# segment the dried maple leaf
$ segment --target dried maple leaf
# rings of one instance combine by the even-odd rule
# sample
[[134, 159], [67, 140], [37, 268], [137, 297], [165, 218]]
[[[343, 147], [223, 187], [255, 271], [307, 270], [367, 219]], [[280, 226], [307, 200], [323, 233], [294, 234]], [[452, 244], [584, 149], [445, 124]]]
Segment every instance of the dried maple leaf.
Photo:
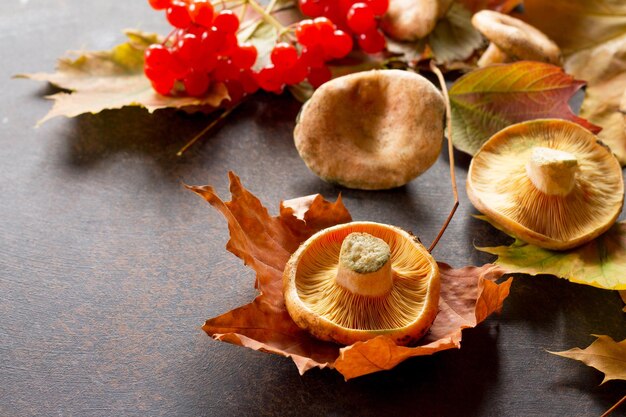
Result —
[[117, 109], [127, 106], [142, 106], [151, 112], [158, 109], [169, 107], [177, 108], [193, 106], [219, 106], [222, 100], [229, 97], [225, 86], [221, 83], [214, 84], [208, 94], [203, 98], [183, 97], [172, 97], [159, 95], [152, 88], [143, 71], [143, 58], [145, 49], [151, 44], [161, 41], [158, 35], [127, 30], [128, 41], [108, 51], [85, 52], [74, 59], [64, 58], [59, 60], [56, 73], [21, 74], [17, 77], [49, 82], [58, 87], [72, 92], [62, 92], [46, 97], [54, 100], [54, 105], [50, 112], [39, 122], [40, 124], [54, 117], [60, 116], [73, 117], [85, 113], [97, 113], [106, 109]]
[[598, 132], [600, 128], [575, 115], [569, 106], [568, 101], [584, 84], [564, 72], [562, 68], [545, 63], [521, 61], [512, 64], [496, 65], [479, 69], [467, 74], [456, 81], [449, 92], [453, 126], [453, 143], [456, 148], [470, 154], [475, 154], [485, 141], [498, 131], [512, 124], [529, 120], [544, 118], [559, 118], [573, 121], [594, 132]]
[[614, 151], [622, 165], [626, 165], [626, 121], [620, 109], [620, 102], [626, 89], [626, 3], [612, 0], [525, 0], [525, 20], [542, 30], [560, 46], [565, 56], [565, 68], [568, 73], [587, 82], [587, 93], [581, 108], [581, 116], [604, 129], [599, 135], [600, 139]]
[[626, 339], [620, 342], [615, 342], [611, 337], [604, 335], [593, 335], [598, 338], [589, 346], [585, 349], [575, 348], [566, 351], [558, 352], [549, 352], [557, 355], [572, 359], [578, 360], [604, 373], [605, 377], [602, 384], [610, 380], [626, 380]]
[[334, 203], [327, 202], [319, 194], [282, 202], [278, 216], [272, 217], [256, 197], [246, 190], [236, 176], [230, 173], [232, 201], [224, 203], [210, 186], [188, 187], [202, 197], [222, 213], [228, 222], [231, 237], [226, 248], [239, 257], [256, 272], [256, 286], [260, 293], [252, 302], [217, 317], [207, 320], [202, 329], [213, 338], [253, 349], [277, 354], [292, 358], [301, 374], [314, 367], [336, 369], [348, 379], [385, 369], [389, 369], [411, 356], [427, 355], [441, 350], [460, 347], [461, 329], [475, 326], [493, 312], [499, 310], [509, 291], [511, 279], [500, 284], [493, 282], [503, 275], [503, 270], [492, 265], [454, 269], [445, 264], [440, 264], [441, 280], [440, 312], [429, 333], [417, 347], [397, 347], [384, 336], [345, 347], [315, 339], [293, 322], [285, 308], [282, 290], [282, 272], [288, 259], [301, 243], [317, 231], [337, 224], [352, 221], [340, 198]]
[[[588, 243], [573, 249], [565, 251], [554, 251], [542, 248], [529, 244], [517, 239], [511, 246], [487, 247], [478, 247], [479, 250], [499, 256], [494, 263], [502, 268], [508, 273], [522, 273], [531, 275], [550, 274], [573, 282], [611, 290], [626, 290], [626, 222], [618, 222], [607, 232]], [[476, 217], [488, 221], [485, 216]]]

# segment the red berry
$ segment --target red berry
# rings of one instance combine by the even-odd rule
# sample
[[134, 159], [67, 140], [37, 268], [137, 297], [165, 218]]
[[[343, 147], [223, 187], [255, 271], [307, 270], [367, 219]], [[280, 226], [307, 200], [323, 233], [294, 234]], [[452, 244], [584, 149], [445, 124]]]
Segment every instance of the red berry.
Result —
[[383, 34], [377, 29], [374, 29], [359, 35], [358, 40], [359, 45], [364, 52], [371, 54], [380, 52], [385, 48], [386, 42]]
[[189, 96], [198, 97], [204, 95], [207, 91], [209, 87], [210, 83], [210, 78], [206, 72], [192, 71], [183, 79], [183, 83], [186, 91]]
[[172, 57], [169, 50], [162, 45], [158, 44], [153, 44], [145, 50], [144, 57], [144, 66], [159, 70], [167, 70], [170, 65], [172, 61]]
[[246, 94], [252, 94], [258, 91], [259, 87], [254, 74], [251, 70], [247, 69], [242, 71], [241, 71], [239, 80]]
[[170, 65], [168, 69], [171, 74], [177, 79], [181, 79], [192, 69], [188, 65], [183, 62], [177, 55], [177, 54], [171, 51], [172, 59]]
[[196, 67], [201, 59], [202, 58], [201, 49], [201, 40], [193, 34], [188, 33], [178, 40], [177, 45], [177, 55], [180, 60], [187, 65], [191, 67]]
[[234, 65], [241, 69], [247, 69], [252, 67], [256, 61], [258, 55], [257, 50], [255, 46], [251, 44], [245, 43], [235, 48], [231, 55], [231, 59]]
[[167, 19], [171, 25], [177, 28], [186, 28], [191, 25], [191, 19], [188, 12], [186, 3], [179, 1], [174, 0], [171, 4], [171, 6], [167, 8], [166, 15]]
[[245, 92], [241, 82], [234, 80], [226, 80], [225, 83], [230, 99], [227, 101], [229, 106], [230, 105], [239, 103], [245, 94]]
[[352, 5], [347, 15], [347, 23], [351, 30], [358, 34], [364, 33], [376, 27], [376, 22], [374, 13], [371, 7], [365, 3], [359, 2]]
[[290, 67], [295, 64], [298, 58], [297, 52], [294, 46], [289, 44], [285, 42], [281, 42], [276, 44], [272, 51], [270, 56], [271, 60], [275, 67], [285, 69]]
[[160, 79], [151, 80], [152, 88], [158, 93], [162, 95], [170, 95], [171, 91], [174, 86], [175, 80], [173, 77], [158, 78]]
[[200, 55], [195, 69], [206, 72], [211, 72], [216, 66], [218, 62], [218, 57], [214, 54], [204, 54]]
[[223, 82], [227, 80], [235, 80], [239, 78], [240, 74], [240, 69], [235, 66], [230, 60], [220, 60], [215, 67], [211, 75], [214, 80], [218, 82]]
[[213, 27], [204, 32], [201, 38], [202, 48], [202, 53], [207, 55], [212, 54], [216, 54], [217, 50], [224, 44], [226, 36], [224, 33], [219, 31]]
[[167, 8], [170, 6], [171, 0], [148, 0], [151, 7], [156, 10], [162, 10]]
[[217, 51], [218, 55], [223, 56], [230, 56], [233, 52], [238, 46], [238, 40], [235, 33], [225, 33], [223, 42], [219, 45]]
[[300, 22], [297, 26], [295, 32], [296, 37], [299, 43], [304, 46], [309, 46], [320, 43], [320, 35], [319, 30], [313, 20], [308, 19]]
[[352, 37], [343, 31], [339, 30], [335, 30], [334, 35], [333, 42], [329, 43], [331, 47], [329, 52], [332, 58], [340, 58], [344, 57], [352, 50], [353, 46], [353, 42]]
[[312, 67], [318, 67], [324, 65], [325, 61], [324, 60], [324, 53], [323, 49], [321, 45], [312, 45], [314, 46], [304, 48], [301, 55], [301, 58], [307, 66]]
[[326, 17], [319, 17], [313, 20], [315, 25], [319, 32], [319, 38], [322, 43], [332, 38], [335, 29], [335, 25]]
[[332, 75], [329, 68], [326, 66], [320, 66], [322, 67], [311, 68], [307, 77], [309, 82], [314, 88], [318, 88], [323, 84], [331, 79]]
[[301, 58], [297, 60], [295, 64], [288, 68], [285, 74], [285, 83], [289, 85], [299, 84], [304, 81], [307, 77], [308, 73], [308, 68], [306, 62]]
[[[362, 0], [341, 0], [337, 1], [338, 5], [337, 9], [339, 13], [343, 14], [345, 16], [348, 12], [352, 5], [358, 1], [364, 1]], [[335, 22], [332, 18], [331, 21]]]
[[228, 33], [235, 33], [239, 27], [239, 20], [232, 10], [224, 9], [216, 16], [213, 22], [213, 26], [217, 29], [223, 32]]
[[371, 8], [375, 16], [381, 16], [385, 14], [389, 6], [389, 0], [366, 0], [367, 3]]
[[188, 10], [191, 20], [198, 25], [209, 28], [212, 24], [214, 11], [211, 2], [208, 0], [193, 0], [188, 6]]
[[304, 15], [315, 17], [321, 16], [324, 12], [327, 1], [323, 0], [299, 0], [300, 9]]
[[257, 82], [260, 87], [265, 91], [281, 93], [284, 83], [284, 72], [278, 68], [271, 64], [262, 69], [256, 76]]

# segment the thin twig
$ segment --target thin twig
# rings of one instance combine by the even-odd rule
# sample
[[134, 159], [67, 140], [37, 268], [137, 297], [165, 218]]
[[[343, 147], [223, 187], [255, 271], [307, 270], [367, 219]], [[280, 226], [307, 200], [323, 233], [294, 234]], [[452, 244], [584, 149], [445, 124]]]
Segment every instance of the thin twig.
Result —
[[284, 26], [275, 18], [271, 14], [271, 10], [270, 5], [273, 9], [275, 2], [270, 3], [267, 9], [263, 8], [256, 0], [247, 0], [247, 4], [262, 16], [263, 20], [275, 27], [280, 33], [284, 30]]
[[614, 411], [621, 405], [626, 402], [626, 394], [625, 396], [603, 414], [599, 417], [606, 417]]
[[214, 120], [206, 127], [189, 141], [177, 152], [176, 156], [182, 156], [184, 152], [219, 123], [221, 121], [225, 119], [241, 102], [240, 102], [221, 113], [219, 117]]
[[430, 62], [430, 68], [436, 75], [439, 81], [445, 101], [446, 113], [446, 124], [448, 147], [451, 183], [454, 199], [454, 204], [446, 220], [437, 236], [431, 244], [428, 251], [432, 252], [443, 235], [454, 215], [458, 207], [459, 203], [458, 192], [456, 182], [455, 170], [454, 153], [452, 143], [452, 132], [451, 111], [448, 93], [444, 77], [442, 73], [432, 59]]

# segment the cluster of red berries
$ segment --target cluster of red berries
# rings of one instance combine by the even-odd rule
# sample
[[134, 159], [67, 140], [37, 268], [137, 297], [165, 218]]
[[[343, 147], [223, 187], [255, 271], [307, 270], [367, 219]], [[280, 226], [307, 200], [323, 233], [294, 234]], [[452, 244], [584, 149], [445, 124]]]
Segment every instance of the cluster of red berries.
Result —
[[231, 10], [225, 9], [216, 14], [209, 0], [195, 0], [187, 2], [176, 0], [149, 0], [152, 7], [158, 10], [165, 10], [168, 21], [176, 29], [163, 44], [153, 44], [145, 51], [144, 71], [156, 91], [162, 95], [181, 94], [200, 97], [206, 94], [212, 83], [224, 83], [228, 90], [232, 103], [238, 102], [244, 95], [256, 92], [259, 88], [255, 75], [251, 69], [257, 58], [257, 50], [253, 45], [245, 43], [240, 44], [236, 36], [239, 25], [239, 18]]
[[[294, 25], [296, 42], [278, 42], [270, 53], [270, 63], [257, 71], [253, 70], [258, 54], [254, 45], [247, 43], [240, 44], [236, 35], [240, 23], [236, 14], [226, 8], [217, 13], [209, 0], [149, 0], [150, 5], [157, 10], [164, 10], [168, 21], [175, 29], [164, 43], [151, 45], [145, 52], [144, 71], [157, 93], [165, 95], [184, 95], [201, 97], [206, 94], [213, 83], [224, 83], [228, 90], [231, 104], [239, 101], [246, 95], [254, 93], [260, 88], [266, 91], [280, 93], [286, 85], [294, 85], [307, 80], [315, 89], [332, 77], [326, 62], [346, 56], [353, 49], [353, 38], [350, 32], [359, 33], [362, 28], [366, 31], [358, 37], [361, 48], [367, 52], [377, 52], [384, 48], [384, 39], [381, 34], [382, 43], [369, 35], [371, 27], [378, 34], [376, 17], [381, 9], [381, 4], [387, 5], [389, 1], [371, 0], [367, 3], [350, 2], [349, 11], [356, 9], [356, 13], [348, 14], [347, 23], [340, 28], [327, 17], [321, 16], [301, 21]], [[359, 5], [365, 4], [372, 11], [372, 21], [367, 23]], [[334, 3], [330, 1], [318, 0], [316, 4]], [[301, 4], [309, 3], [301, 0]]]
[[377, 53], [382, 51], [386, 47], [386, 42], [383, 34], [379, 28], [379, 19], [387, 10], [389, 6], [389, 0], [299, 0], [299, 5], [302, 12], [306, 15], [312, 17], [318, 17], [323, 16], [329, 19], [337, 25], [341, 29], [357, 36], [358, 43], [361, 49], [367, 53]]

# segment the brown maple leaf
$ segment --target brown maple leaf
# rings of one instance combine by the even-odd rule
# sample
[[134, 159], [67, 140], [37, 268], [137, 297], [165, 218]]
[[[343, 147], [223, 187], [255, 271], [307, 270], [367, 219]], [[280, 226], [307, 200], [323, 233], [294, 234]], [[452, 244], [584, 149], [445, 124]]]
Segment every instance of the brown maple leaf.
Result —
[[605, 377], [602, 382], [602, 384], [610, 380], [626, 380], [626, 339], [620, 342], [614, 341], [611, 337], [604, 335], [593, 335], [598, 338], [589, 346], [585, 349], [575, 348], [566, 351], [558, 352], [549, 352], [554, 354], [572, 359], [578, 360], [604, 373]]
[[493, 312], [499, 310], [509, 291], [511, 279], [499, 284], [493, 282], [503, 275], [503, 270], [493, 265], [455, 269], [440, 262], [441, 286], [440, 311], [428, 335], [415, 347], [397, 346], [385, 336], [343, 347], [336, 344], [315, 339], [295, 324], [285, 308], [282, 290], [282, 273], [287, 260], [302, 242], [319, 230], [352, 220], [340, 197], [333, 204], [318, 194], [282, 202], [278, 216], [271, 216], [256, 197], [244, 188], [237, 176], [230, 172], [230, 189], [233, 199], [229, 202], [222, 201], [211, 186], [188, 187], [220, 211], [227, 220], [231, 237], [226, 248], [239, 257], [256, 272], [256, 287], [261, 293], [250, 303], [206, 321], [203, 330], [215, 339], [292, 358], [301, 374], [314, 367], [336, 369], [347, 379], [392, 368], [409, 357], [431, 354], [441, 350], [460, 347], [462, 329], [476, 326]]

